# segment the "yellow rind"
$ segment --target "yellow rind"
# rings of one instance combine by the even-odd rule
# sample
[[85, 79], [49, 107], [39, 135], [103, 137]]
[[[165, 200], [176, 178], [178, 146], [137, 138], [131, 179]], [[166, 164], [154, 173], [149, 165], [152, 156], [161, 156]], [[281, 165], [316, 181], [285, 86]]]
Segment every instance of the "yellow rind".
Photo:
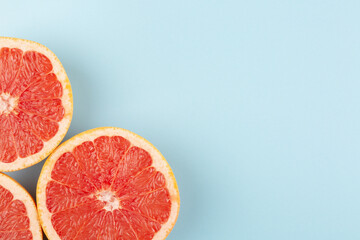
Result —
[[[62, 97], [62, 99], [66, 99], [68, 103], [66, 107], [66, 111], [64, 117], [66, 125], [63, 129], [64, 131], [60, 132], [60, 127], [58, 133], [50, 140], [47, 142], [44, 142], [44, 147], [39, 153], [29, 156], [23, 159], [22, 158], [23, 162], [19, 167], [16, 163], [20, 158], [11, 163], [3, 164], [5, 163], [0, 163], [0, 171], [7, 172], [15, 171], [23, 169], [29, 167], [38, 163], [44, 159], [58, 146], [65, 136], [69, 128], [72, 119], [73, 111], [73, 98], [71, 86], [70, 82], [63, 66], [58, 58], [50, 49], [43, 45], [39, 43], [32, 41], [23, 39], [8, 37], [0, 37], [0, 48], [1, 46], [1, 42], [5, 40], [10, 40], [14, 44], [10, 47], [17, 47], [21, 48], [24, 43], [29, 45], [36, 46], [44, 51], [54, 67], [54, 60], [59, 68], [58, 73], [54, 73], [57, 75], [60, 74], [65, 77], [61, 81], [63, 88], [63, 93], [68, 95]], [[45, 147], [49, 141], [54, 146], [50, 148]], [[56, 141], [51, 142], [51, 140], [56, 138]]]
[[[50, 234], [50, 231], [54, 233], [53, 229], [48, 229], [48, 225], [52, 228], [50, 224], [45, 224], [45, 221], [51, 221], [51, 219], [45, 219], [44, 215], [46, 215], [45, 211], [47, 211], [44, 197], [45, 198], [46, 196], [44, 192], [46, 187], [47, 182], [49, 181], [50, 177], [46, 175], [51, 173], [52, 168], [57, 160], [59, 156], [53, 156], [55, 155], [59, 155], [58, 152], [62, 153], [67, 151], [71, 151], [77, 144], [73, 143], [80, 140], [85, 141], [91, 138], [95, 133], [101, 132], [122, 131], [147, 144], [161, 157], [161, 161], [164, 163], [171, 178], [166, 180], [171, 182], [174, 191], [171, 195], [172, 204], [177, 203], [177, 208], [175, 213], [175, 217], [171, 226], [164, 230], [163, 235], [158, 238], [154, 237], [154, 239], [162, 240], [166, 238], [169, 234], [173, 228], [177, 220], [179, 214], [180, 206], [180, 198], [178, 186], [174, 175], [171, 168], [168, 163], [164, 157], [156, 147], [144, 138], [128, 130], [122, 128], [112, 127], [101, 127], [99, 128], [91, 129], [81, 133], [77, 135], [66, 141], [56, 148], [46, 161], [41, 171], [40, 176], [38, 180], [36, 192], [36, 198], [38, 206], [38, 213], [41, 224], [44, 232], [49, 240], [61, 239], [57, 236], [52, 236], [55, 234]], [[163, 169], [156, 169], [158, 170], [163, 172]], [[102, 135], [106, 137], [106, 134]]]

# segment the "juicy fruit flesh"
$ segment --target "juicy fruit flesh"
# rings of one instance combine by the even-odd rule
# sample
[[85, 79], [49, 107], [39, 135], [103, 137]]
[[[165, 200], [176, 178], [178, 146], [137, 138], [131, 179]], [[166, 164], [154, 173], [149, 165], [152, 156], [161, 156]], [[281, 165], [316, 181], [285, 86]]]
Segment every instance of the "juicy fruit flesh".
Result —
[[26, 207], [25, 207], [24, 203], [19, 200], [14, 199], [13, 195], [11, 192], [0, 185], [0, 239], [14, 240], [23, 239], [29, 239], [29, 240], [33, 239], [31, 231], [29, 230], [30, 226], [30, 221], [27, 215]]
[[58, 122], [61, 121], [64, 116], [65, 111], [61, 101], [63, 90], [60, 82], [52, 71], [53, 67], [49, 59], [43, 54], [33, 51], [28, 51], [24, 52], [16, 48], [7, 48], [5, 47], [0, 49], [0, 152], [0, 162], [7, 163], [14, 162], [18, 157], [24, 158], [40, 152], [44, 146], [44, 142], [48, 141], [55, 136], [59, 128]]
[[132, 145], [128, 140], [119, 136], [101, 136], [92, 141], [87, 141], [75, 147], [73, 151], [64, 153], [58, 158], [51, 173], [51, 178], [46, 187], [46, 205], [51, 215], [51, 222], [60, 239], [122, 239], [126, 240], [141, 239], [152, 239], [155, 234], [169, 218], [171, 207], [171, 202], [164, 175], [152, 166], [152, 159], [149, 153], [143, 149]]

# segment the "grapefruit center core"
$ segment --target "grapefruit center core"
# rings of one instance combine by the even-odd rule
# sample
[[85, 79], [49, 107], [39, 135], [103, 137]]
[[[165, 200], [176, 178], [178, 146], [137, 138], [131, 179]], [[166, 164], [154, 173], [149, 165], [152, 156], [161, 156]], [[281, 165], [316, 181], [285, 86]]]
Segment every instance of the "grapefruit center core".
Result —
[[108, 190], [104, 190], [96, 194], [97, 199], [105, 203], [105, 205], [103, 208], [108, 211], [112, 211], [117, 209], [121, 209], [120, 202], [116, 194]]
[[14, 97], [12, 96], [8, 93], [1, 93], [0, 96], [0, 116], [1, 114], [5, 114], [7, 115], [10, 113], [17, 107], [19, 99], [18, 97]]

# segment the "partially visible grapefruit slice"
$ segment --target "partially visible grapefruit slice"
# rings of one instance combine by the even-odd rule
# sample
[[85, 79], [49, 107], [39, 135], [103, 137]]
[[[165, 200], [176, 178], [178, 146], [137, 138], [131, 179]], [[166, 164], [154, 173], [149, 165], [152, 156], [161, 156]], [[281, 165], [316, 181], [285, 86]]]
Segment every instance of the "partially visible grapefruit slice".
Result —
[[90, 240], [94, 239], [105, 240], [111, 239], [136, 240], [165, 239], [172, 229], [177, 219], [180, 205], [179, 191], [173, 173], [166, 160], [154, 146], [143, 138], [129, 131], [118, 128], [106, 127], [86, 131], [72, 138], [61, 145], [51, 154], [44, 165], [40, 175], [37, 187], [37, 199], [40, 221], [46, 234], [50, 240], [60, 239], [65, 240], [85, 239]]
[[16, 181], [4, 174], [0, 173], [0, 240], [41, 240], [43, 239], [40, 225], [34, 201], [27, 191], [19, 184]]
[[64, 69], [57, 57], [49, 49], [42, 45], [31, 41], [12, 38], [0, 37], [0, 171], [13, 171], [25, 168], [39, 162], [49, 155], [52, 151], [61, 141], [65, 135], [69, 127], [71, 121], [73, 109], [72, 104], [72, 94], [70, 84]]

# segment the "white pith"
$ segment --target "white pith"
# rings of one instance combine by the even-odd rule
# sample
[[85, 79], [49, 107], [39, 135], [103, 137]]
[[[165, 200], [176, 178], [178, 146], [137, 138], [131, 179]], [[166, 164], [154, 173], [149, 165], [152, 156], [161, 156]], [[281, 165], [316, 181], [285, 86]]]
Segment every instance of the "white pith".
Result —
[[52, 64], [53, 68], [52, 72], [56, 75], [63, 87], [63, 94], [61, 98], [62, 104], [65, 109], [65, 114], [62, 120], [58, 122], [59, 126], [59, 130], [53, 138], [46, 142], [44, 142], [44, 146], [42, 150], [37, 153], [24, 158], [18, 157], [14, 162], [8, 163], [0, 162], [0, 171], [6, 172], [10, 171], [14, 171], [28, 167], [33, 165], [39, 162], [47, 157], [57, 146], [61, 141], [65, 135], [70, 125], [72, 117], [73, 112], [72, 101], [72, 93], [70, 83], [67, 76], [65, 71], [59, 60], [54, 53], [44, 46], [38, 43], [27, 40], [3, 37], [0, 37], [0, 49], [4, 47], [13, 48], [18, 48], [24, 52], [29, 51], [35, 51], [43, 54], [49, 58]]
[[133, 146], [141, 147], [151, 155], [153, 162], [152, 166], [154, 167], [164, 175], [166, 180], [166, 186], [169, 191], [171, 200], [172, 202], [170, 215], [168, 221], [162, 225], [161, 229], [157, 232], [153, 238], [153, 240], [161, 240], [165, 239], [172, 229], [177, 219], [180, 206], [180, 199], [177, 184], [170, 167], [165, 159], [159, 151], [149, 142], [136, 134], [124, 129], [112, 127], [107, 127], [105, 128], [101, 128], [89, 130], [74, 137], [62, 144], [49, 156], [42, 170], [38, 181], [37, 192], [37, 200], [39, 216], [43, 227], [44, 231], [50, 240], [60, 240], [60, 239], [53, 227], [51, 223], [51, 215], [46, 206], [46, 185], [51, 179], [51, 172], [58, 158], [65, 152], [72, 151], [75, 146], [77, 146], [86, 141], [92, 141], [98, 137], [103, 136], [121, 136], [130, 141]]
[[8, 176], [4, 174], [0, 173], [0, 185], [11, 192], [12, 193], [14, 198], [13, 200], [18, 200], [22, 201], [25, 205], [30, 222], [30, 226], [29, 230], [31, 231], [33, 236], [33, 240], [42, 240], [43, 238], [41, 228], [38, 217], [35, 204], [32, 198], [26, 190], [19, 184], [14, 180]]
[[120, 202], [116, 195], [112, 192], [107, 190], [105, 190], [96, 194], [96, 198], [100, 201], [104, 202], [105, 204], [104, 209], [108, 211], [113, 211], [121, 208], [120, 206]]
[[0, 96], [0, 115], [2, 114], [6, 114], [6, 115], [10, 113], [17, 107], [18, 103], [18, 97], [13, 97], [8, 93], [1, 93]]

